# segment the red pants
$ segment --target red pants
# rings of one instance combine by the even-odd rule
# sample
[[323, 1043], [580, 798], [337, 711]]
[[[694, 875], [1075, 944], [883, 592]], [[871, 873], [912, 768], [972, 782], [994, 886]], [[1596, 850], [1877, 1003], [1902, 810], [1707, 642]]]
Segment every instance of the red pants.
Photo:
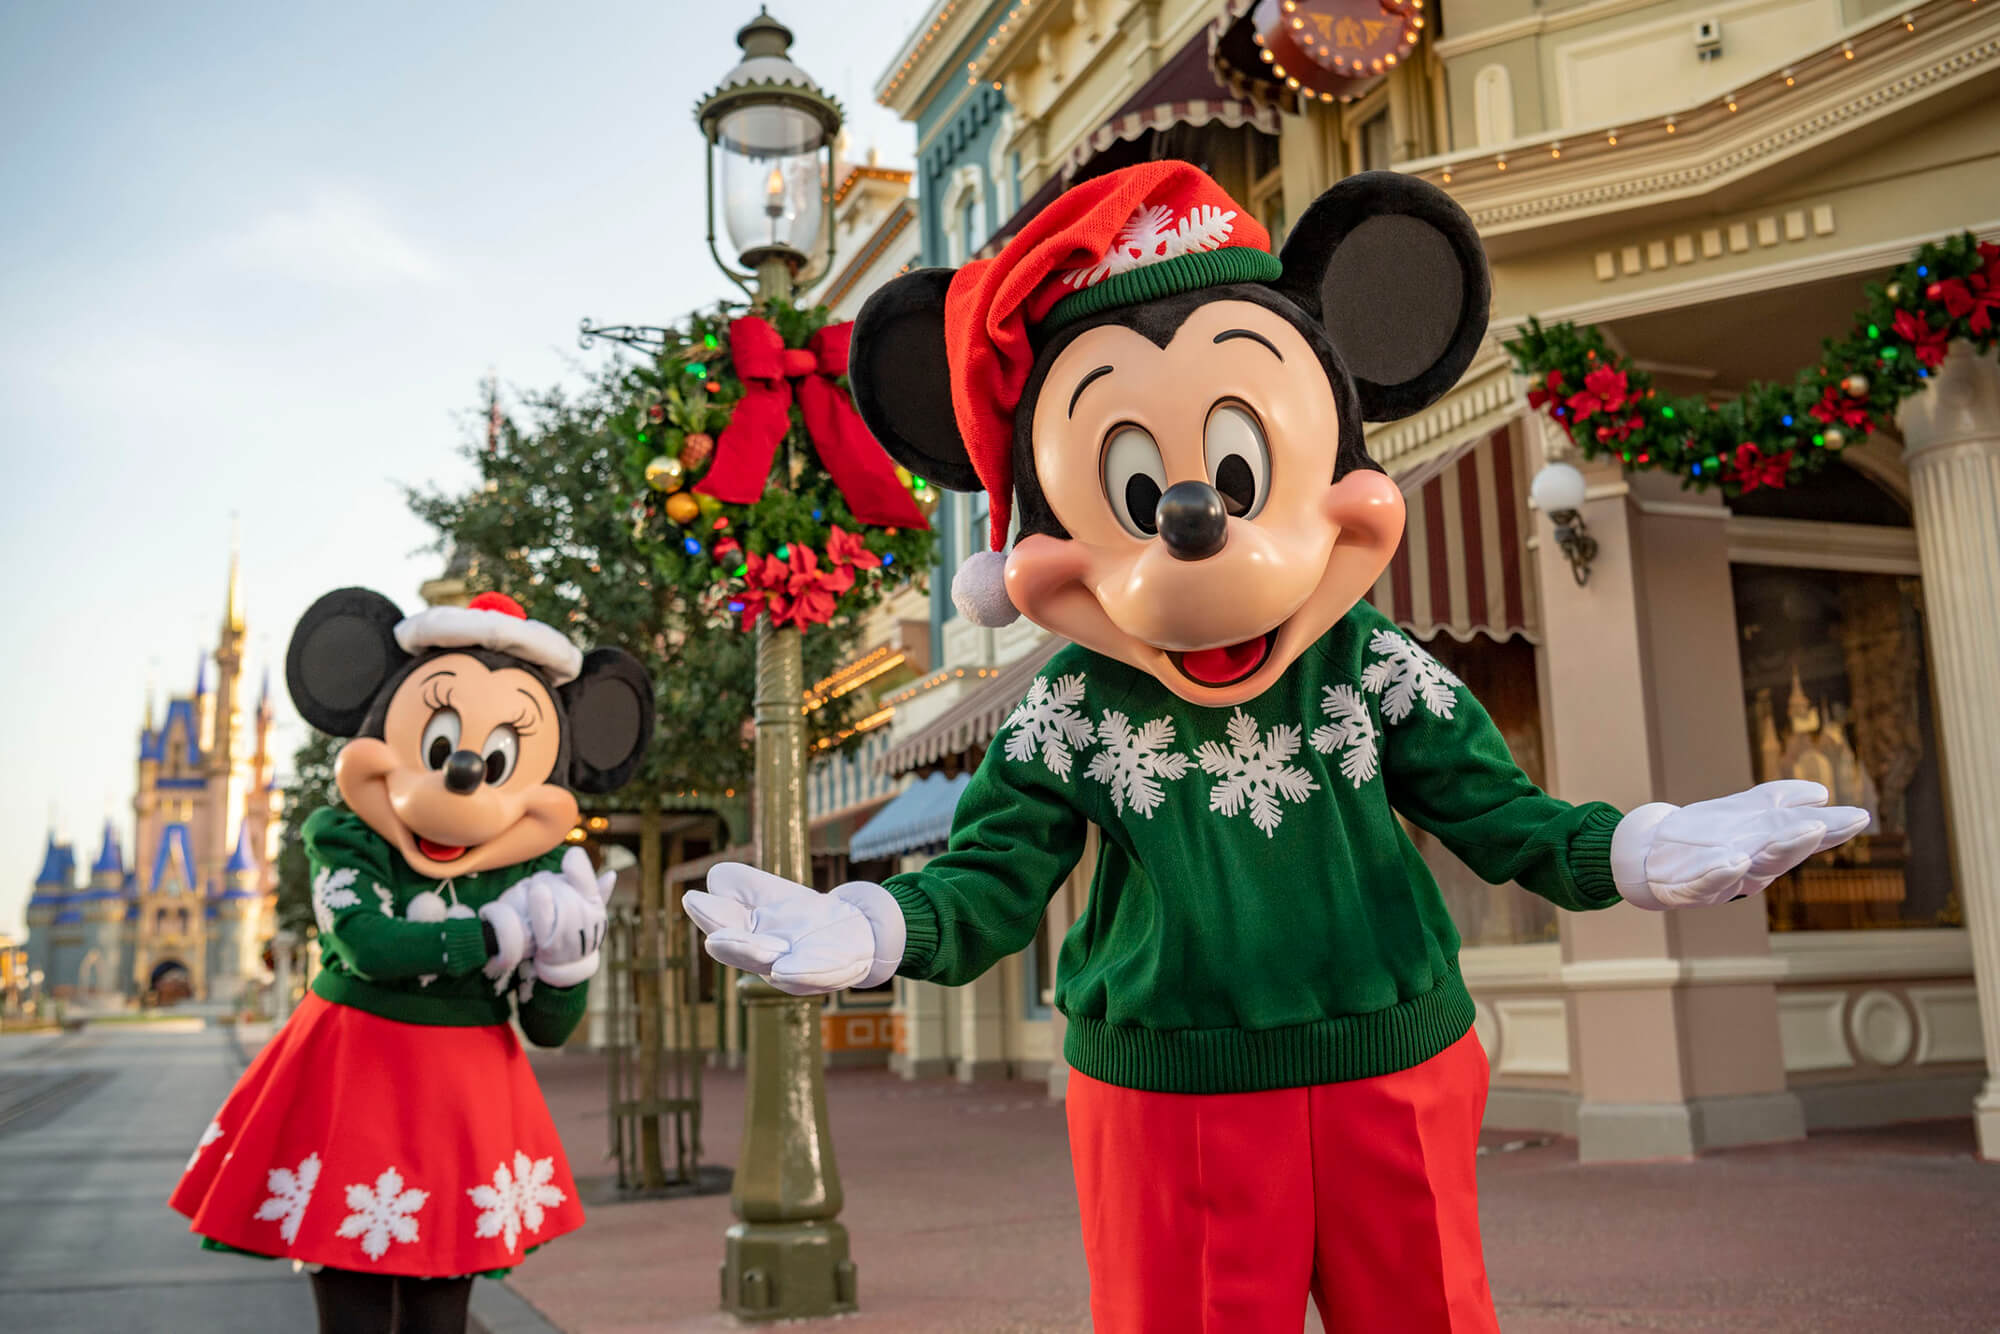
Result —
[[1130, 1091], [1071, 1073], [1067, 1107], [1096, 1334], [1299, 1334], [1309, 1292], [1330, 1334], [1498, 1334], [1480, 1248], [1474, 1155], [1488, 1087], [1488, 1061], [1471, 1032], [1440, 1055], [1408, 1070], [1372, 1079], [1246, 1094], [1192, 1095]]

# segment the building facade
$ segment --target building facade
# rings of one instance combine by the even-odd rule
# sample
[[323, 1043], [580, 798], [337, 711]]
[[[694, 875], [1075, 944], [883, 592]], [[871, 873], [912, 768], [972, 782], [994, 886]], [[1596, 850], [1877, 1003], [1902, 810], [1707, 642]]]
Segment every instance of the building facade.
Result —
[[[1207, 168], [1282, 241], [1286, 221], [1342, 175], [1380, 168], [1418, 173], [1458, 197], [1485, 237], [1495, 289], [1490, 340], [1451, 395], [1414, 418], [1372, 428], [1368, 445], [1410, 500], [1406, 542], [1370, 598], [1462, 677], [1489, 708], [1525, 770], [1559, 796], [1687, 802], [1776, 777], [1810, 777], [1877, 813], [1869, 835], [1779, 881], [1761, 899], [1698, 915], [1558, 914], [1513, 886], [1487, 887], [1419, 835], [1458, 924], [1494, 1079], [1490, 1122], [1577, 1134], [1584, 1157], [1667, 1156], [1829, 1127], [1979, 1111], [1984, 1152], [2000, 1156], [2000, 1095], [1983, 1082], [2000, 1057], [2000, 844], [1980, 802], [2000, 790], [1990, 682], [2000, 550], [2000, 373], [1968, 352], [1903, 413], [1900, 437], [1859, 441], [1808, 485], [1724, 501], [1645, 470], [1591, 463], [1585, 519], [1601, 548], [1583, 583], [1527, 498], [1538, 469], [1576, 451], [1536, 412], [1500, 343], [1531, 316], [1593, 323], [1665, 390], [1725, 400], [1753, 381], [1786, 381], [1851, 324], [1868, 281], [1926, 241], [1965, 229], [2000, 238], [2000, 17], [1964, 0], [1905, 8], [1840, 0], [1776, 0], [1719, 6], [1603, 0], [1553, 7], [1520, 0], [1356, 5], [1335, 0], [1088, 0], [1062, 5], [939, 2], [878, 84], [878, 97], [918, 125], [920, 183], [965, 194], [998, 161], [1021, 204], [974, 246], [941, 198], [925, 206], [925, 263], [952, 263], [995, 244], [1063, 186], [1130, 161], [1182, 156]], [[1060, 1016], [1036, 1010], [1025, 982], [1088, 893], [1082, 875], [1058, 894], [1038, 942], [980, 997], [901, 983], [905, 1069], [1048, 1076], [1060, 1091]], [[972, 764], [1032, 673], [1038, 631], [964, 627], [941, 604], [934, 617], [940, 668], [995, 674], [898, 714], [890, 765], [947, 776]], [[954, 496], [945, 510], [947, 572], [979, 542], [976, 507]], [[1374, 9], [1399, 19], [1369, 62], [1305, 70], [1374, 35]]]
[[243, 673], [244, 621], [239, 568], [232, 557], [225, 611], [215, 652], [201, 659], [193, 692], [171, 698], [157, 724], [150, 699], [138, 744], [132, 859], [128, 867], [115, 826], [107, 822], [96, 858], [80, 884], [74, 851], [51, 835], [28, 907], [30, 967], [42, 972], [49, 993], [115, 1003], [137, 998], [233, 1001], [266, 976], [261, 957], [275, 924], [275, 856], [281, 798], [269, 749], [273, 712], [268, 675], [254, 704], [250, 704]]

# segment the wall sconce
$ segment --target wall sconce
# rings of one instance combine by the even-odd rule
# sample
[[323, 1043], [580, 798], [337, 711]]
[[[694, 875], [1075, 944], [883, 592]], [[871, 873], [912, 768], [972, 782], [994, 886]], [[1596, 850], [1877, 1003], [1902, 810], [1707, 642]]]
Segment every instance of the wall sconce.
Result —
[[1586, 480], [1576, 468], [1566, 463], [1549, 463], [1537, 473], [1531, 483], [1531, 498], [1536, 506], [1547, 514], [1554, 526], [1554, 537], [1570, 564], [1576, 583], [1580, 586], [1586, 584], [1591, 566], [1598, 552], [1598, 543], [1589, 534], [1579, 511], [1586, 498]]

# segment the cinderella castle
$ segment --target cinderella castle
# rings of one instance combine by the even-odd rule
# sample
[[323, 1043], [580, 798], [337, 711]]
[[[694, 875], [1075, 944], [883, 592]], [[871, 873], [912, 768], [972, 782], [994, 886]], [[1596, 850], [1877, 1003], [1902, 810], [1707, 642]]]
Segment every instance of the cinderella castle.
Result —
[[98, 851], [81, 883], [76, 850], [51, 833], [27, 909], [29, 969], [43, 972], [43, 988], [54, 995], [111, 1004], [144, 996], [232, 1001], [263, 974], [262, 953], [275, 925], [275, 855], [280, 829], [280, 801], [269, 748], [273, 716], [268, 671], [247, 728], [242, 654], [245, 636], [238, 562], [232, 554], [225, 611], [210, 684], [210, 657], [201, 659], [192, 693], [170, 699], [158, 724], [150, 697], [138, 743], [134, 841], [129, 862], [114, 824], [107, 822]]

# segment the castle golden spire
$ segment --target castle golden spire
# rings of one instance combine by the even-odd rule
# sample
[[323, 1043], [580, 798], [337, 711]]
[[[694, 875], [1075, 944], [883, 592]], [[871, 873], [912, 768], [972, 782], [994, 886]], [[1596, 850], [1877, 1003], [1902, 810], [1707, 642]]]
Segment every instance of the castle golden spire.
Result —
[[238, 522], [232, 515], [231, 549], [225, 614], [223, 628], [225, 632], [242, 633], [245, 628], [242, 604], [240, 569], [240, 539]]

